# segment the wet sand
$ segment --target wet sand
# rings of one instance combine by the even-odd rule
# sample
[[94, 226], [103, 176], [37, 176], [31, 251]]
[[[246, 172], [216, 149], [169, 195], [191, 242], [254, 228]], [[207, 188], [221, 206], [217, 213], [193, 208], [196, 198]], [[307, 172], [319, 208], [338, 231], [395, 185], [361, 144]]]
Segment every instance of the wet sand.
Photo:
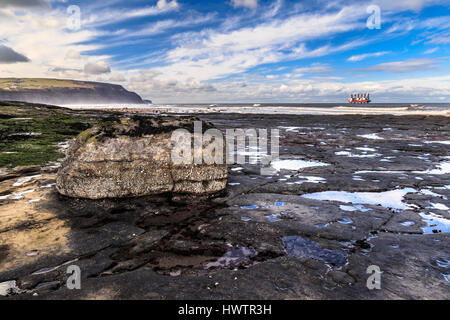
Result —
[[[228, 188], [214, 199], [191, 202], [175, 202], [169, 197], [92, 201], [65, 198], [57, 194], [54, 187], [55, 169], [50, 168], [3, 174], [0, 185], [0, 289], [8, 287], [13, 299], [448, 299], [450, 290], [450, 200], [450, 125], [446, 116], [344, 115], [254, 115], [212, 113], [197, 115], [222, 130], [229, 128], [276, 128], [280, 130], [280, 160], [277, 173], [270, 176], [260, 176], [260, 165], [230, 165]], [[82, 290], [68, 290], [65, 285], [68, 264], [77, 264], [82, 270]], [[381, 290], [369, 290], [366, 285], [368, 267], [373, 265], [381, 269]], [[324, 163], [322, 166], [302, 167], [303, 161]]]

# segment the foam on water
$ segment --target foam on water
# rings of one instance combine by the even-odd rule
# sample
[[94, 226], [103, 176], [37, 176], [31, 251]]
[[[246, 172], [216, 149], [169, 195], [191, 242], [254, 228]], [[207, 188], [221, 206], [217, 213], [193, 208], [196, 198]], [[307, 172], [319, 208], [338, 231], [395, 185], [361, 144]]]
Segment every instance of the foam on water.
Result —
[[448, 115], [448, 104], [431, 104], [426, 108], [420, 108], [407, 106], [400, 104], [378, 104], [374, 103], [369, 106], [361, 106], [330, 104], [281, 104], [273, 105], [269, 104], [251, 103], [238, 105], [234, 104], [167, 104], [163, 105], [147, 104], [107, 104], [75, 105], [66, 105], [66, 107], [77, 109], [121, 109], [125, 108], [132, 109], [146, 110], [150, 113], [156, 112], [161, 113], [225, 113], [258, 114], [295, 114], [300, 115], [305, 114], [328, 115], [351, 114], [367, 114], [378, 115], [382, 114], [401, 115]]

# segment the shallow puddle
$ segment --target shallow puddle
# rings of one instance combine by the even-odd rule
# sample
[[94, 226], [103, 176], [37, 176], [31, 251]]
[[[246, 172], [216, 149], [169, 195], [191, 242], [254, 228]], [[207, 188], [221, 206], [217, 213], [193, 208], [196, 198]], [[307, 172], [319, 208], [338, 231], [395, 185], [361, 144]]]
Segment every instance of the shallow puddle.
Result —
[[324, 228], [330, 225], [327, 223], [318, 223], [320, 224], [315, 224], [316, 227], [320, 228]]
[[450, 161], [446, 161], [439, 163], [436, 168], [424, 171], [415, 171], [412, 173], [419, 174], [425, 174], [438, 175], [449, 174], [450, 172]]
[[31, 193], [35, 191], [34, 189], [29, 189], [31, 190], [27, 190], [19, 192], [14, 192], [10, 194], [4, 196], [0, 196], [0, 200], [4, 200], [8, 199], [13, 200], [19, 200], [23, 199], [25, 194], [27, 194]]
[[272, 214], [265, 217], [267, 218], [269, 222], [277, 222], [281, 221], [280, 216], [280, 214]]
[[436, 262], [438, 266], [444, 268], [449, 268], [450, 270], [450, 259], [437, 259]]
[[379, 205], [386, 208], [400, 210], [404, 210], [412, 208], [408, 204], [404, 203], [403, 199], [406, 194], [416, 192], [416, 190], [411, 188], [407, 188], [403, 189], [400, 189], [383, 192], [357, 192], [353, 193], [344, 191], [328, 191], [309, 194], [302, 195], [301, 197], [314, 200], [329, 201], [335, 201], [356, 204]]
[[255, 205], [250, 205], [248, 206], [242, 206], [239, 208], [243, 209], [250, 210], [258, 209], [260, 207]]
[[430, 203], [431, 205], [430, 209], [434, 209], [439, 210], [448, 211], [449, 209], [446, 205], [439, 203]]
[[36, 178], [41, 177], [41, 175], [36, 175], [32, 176], [24, 177], [18, 179], [13, 185], [15, 187], [19, 187], [31, 181]]
[[344, 266], [347, 262], [347, 254], [341, 251], [337, 250], [324, 249], [320, 247], [318, 243], [309, 239], [298, 236], [287, 236], [282, 239], [287, 254], [300, 258], [310, 258], [315, 259], [336, 267], [340, 267]]
[[448, 141], [427, 141], [424, 143], [429, 144], [439, 144], [450, 145], [450, 140], [446, 140]]
[[351, 224], [354, 222], [349, 218], [343, 218], [339, 220], [337, 220], [338, 223], [343, 224]]
[[297, 176], [300, 180], [293, 182], [288, 182], [285, 184], [290, 185], [296, 184], [311, 183], [326, 183], [327, 180], [325, 178], [313, 176]]
[[271, 167], [278, 171], [283, 170], [288, 170], [297, 171], [301, 169], [312, 167], [328, 166], [329, 164], [317, 161], [297, 160], [277, 160], [271, 162]]
[[359, 205], [355, 205], [351, 206], [345, 205], [340, 205], [339, 208], [344, 211], [354, 212], [355, 211], [367, 212], [372, 210], [372, 209], [364, 207], [365, 206]]
[[361, 137], [366, 139], [375, 140], [380, 140], [385, 139], [381, 137], [376, 133], [372, 133], [370, 134], [358, 135], [358, 137]]
[[220, 258], [216, 261], [208, 263], [205, 267], [205, 269], [214, 268], [236, 268], [240, 266], [245, 265], [249, 263], [251, 258], [253, 258], [257, 254], [255, 250], [251, 248], [245, 247], [234, 247], [226, 252], [225, 255]]
[[19, 292], [19, 288], [18, 288], [15, 280], [11, 280], [13, 281], [8, 281], [0, 283], [0, 296], [7, 296], [12, 294], [16, 294]]
[[378, 153], [368, 154], [357, 154], [347, 151], [338, 151], [340, 152], [335, 152], [335, 155], [340, 156], [344, 156], [352, 158], [373, 158], [382, 156], [383, 155]]
[[449, 233], [450, 231], [450, 219], [447, 219], [440, 215], [431, 212], [427, 213], [422, 212], [418, 214], [422, 217], [422, 219], [427, 225], [426, 227], [422, 227], [423, 234], [445, 233]]

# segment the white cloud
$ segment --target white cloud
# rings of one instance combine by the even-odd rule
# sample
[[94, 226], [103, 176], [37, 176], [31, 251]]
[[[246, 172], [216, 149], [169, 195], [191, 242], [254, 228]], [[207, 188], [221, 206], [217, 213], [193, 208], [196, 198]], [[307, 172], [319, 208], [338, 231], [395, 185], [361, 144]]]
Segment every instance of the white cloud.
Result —
[[178, 9], [179, 5], [177, 1], [176, 0], [172, 0], [168, 2], [165, 0], [158, 0], [157, 5], [158, 9], [163, 10], [171, 10]]
[[434, 69], [436, 69], [436, 65], [439, 61], [434, 59], [418, 58], [408, 59], [408, 60], [383, 63], [372, 66], [365, 68], [355, 69], [361, 71], [387, 72], [394, 73], [401, 73], [417, 71], [424, 71]]
[[127, 80], [122, 74], [116, 73], [117, 74], [113, 74], [108, 80], [109, 82], [118, 83], [126, 82]]
[[84, 71], [86, 74], [93, 75], [98, 75], [112, 72], [110, 67], [106, 62], [100, 61], [101, 62], [91, 63], [87, 63], [84, 67]]
[[307, 67], [303, 67], [294, 69], [293, 72], [296, 73], [305, 74], [303, 73], [312, 74], [323, 74], [330, 73], [332, 70], [331, 66], [327, 65], [329, 64], [314, 63], [313, 64]]
[[450, 36], [445, 36], [441, 37], [436, 37], [429, 41], [429, 43], [436, 44], [449, 44], [450, 42]]
[[195, 85], [178, 81], [166, 82], [151, 78], [143, 78], [139, 81], [131, 81], [128, 87], [139, 93], [144, 97], [152, 100], [156, 103], [184, 103], [188, 101], [194, 103], [247, 102], [272, 102], [276, 103], [287, 102], [293, 103], [312, 102], [327, 102], [332, 101], [345, 103], [349, 93], [357, 91], [370, 92], [375, 102], [393, 102], [430, 101], [445, 100], [450, 101], [450, 76], [441, 76], [443, 77], [409, 78], [392, 80], [358, 81], [350, 82], [324, 78], [316, 79], [277, 79], [272, 81], [268, 79], [262, 82], [255, 82], [248, 79], [241, 81], [227, 81], [214, 84], [214, 88], [208, 88], [206, 83], [203, 87], [197, 81]]
[[[336, 34], [365, 27], [365, 25], [358, 22], [358, 16], [352, 9], [347, 7], [337, 12], [319, 15], [315, 14], [305, 14], [295, 15], [285, 19], [277, 19], [251, 27], [227, 32], [208, 31], [195, 34], [190, 33], [188, 38], [180, 40], [180, 45], [167, 53], [166, 60], [168, 66], [155, 69], [170, 78], [185, 78], [194, 77], [199, 80], [209, 80], [243, 72], [255, 66], [265, 63], [272, 63], [284, 60], [292, 60], [324, 55], [328, 53], [347, 49], [364, 42], [354, 42], [336, 47], [327, 45], [308, 51], [304, 43], [309, 40], [326, 38]], [[360, 12], [364, 15], [365, 11]]]
[[98, 61], [108, 61], [111, 57], [104, 55], [99, 56], [91, 55], [82, 55], [81, 53], [102, 48], [97, 44], [82, 44], [88, 42], [92, 42], [100, 33], [84, 28], [76, 32], [72, 32], [66, 28], [67, 24], [67, 15], [66, 11], [53, 10], [49, 11], [34, 10], [18, 11], [10, 10], [12, 20], [0, 20], [0, 29], [6, 37], [3, 44], [28, 58], [32, 62], [26, 63], [10, 64], [2, 65], [2, 73], [18, 77], [71, 77], [86, 80], [92, 79], [92, 75], [87, 75], [82, 72], [85, 64]]
[[231, 2], [233, 6], [233, 7], [237, 8], [238, 7], [243, 7], [251, 9], [256, 9], [258, 6], [258, 0], [232, 0]]
[[81, 52], [71, 49], [69, 50], [68, 50], [65, 56], [65, 59], [73, 59], [77, 60], [82, 58], [81, 54], [79, 53]]
[[216, 15], [212, 13], [200, 16], [190, 17], [180, 20], [169, 19], [165, 20], [161, 20], [148, 25], [142, 27], [136, 31], [121, 30], [119, 36], [115, 40], [119, 39], [123, 39], [133, 37], [146, 36], [150, 36], [160, 34], [165, 32], [171, 29], [190, 26], [194, 26], [200, 24], [209, 22], [213, 20]]
[[347, 60], [353, 62], [364, 60], [364, 59], [372, 57], [376, 57], [388, 54], [391, 53], [388, 51], [381, 51], [383, 52], [368, 53], [366, 54], [354, 55], [348, 58]]
[[335, 6], [342, 6], [347, 5], [352, 2], [357, 3], [365, 7], [369, 5], [377, 5], [382, 9], [382, 13], [389, 14], [393, 12], [412, 11], [416, 12], [420, 12], [424, 8], [428, 6], [441, 4], [444, 5], [448, 4], [448, 0], [385, 0], [356, 0], [352, 1], [346, 0], [336, 0], [332, 2], [326, 1], [327, 4], [329, 2]]
[[[101, 49], [111, 40], [117, 45], [124, 45], [127, 41], [142, 40], [126, 38], [158, 34], [174, 28], [195, 25], [213, 20], [211, 16], [189, 16], [183, 13], [180, 19], [158, 19], [155, 23], [146, 25], [140, 30], [97, 31], [96, 27], [136, 18], [161, 15], [178, 10], [180, 6], [177, 1], [153, 1], [153, 5], [133, 10], [111, 9], [107, 4], [121, 5], [118, 0], [104, 0], [94, 3], [96, 10], [83, 8], [82, 17], [87, 17], [81, 30], [73, 33], [66, 29], [67, 12], [55, 10], [45, 12], [28, 10], [18, 13], [10, 7], [0, 9], [0, 29], [5, 36], [2, 43], [29, 58], [31, 63], [5, 64], [0, 65], [0, 73], [10, 76], [45, 77], [60, 77], [121, 83], [145, 97], [160, 102], [281, 101], [291, 102], [337, 100], [346, 99], [348, 92], [364, 90], [372, 92], [380, 97], [412, 100], [416, 97], [442, 97], [448, 100], [450, 79], [446, 77], [351, 82], [327, 75], [332, 69], [329, 65], [316, 63], [300, 66], [291, 74], [277, 74], [275, 78], [273, 68], [268, 66], [268, 70], [257, 75], [246, 74], [253, 68], [265, 64], [319, 57], [361, 46], [375, 40], [355, 40], [339, 45], [333, 43], [334, 36], [352, 31], [365, 29], [366, 5], [374, 1], [332, 2], [323, 0], [325, 10], [300, 10], [300, 6], [284, 8], [282, 0], [278, 0], [265, 7], [261, 3], [258, 10], [249, 15], [247, 10], [235, 11], [243, 14], [236, 20], [236, 15], [227, 19], [222, 25], [195, 32], [174, 34], [169, 40], [175, 46], [143, 53], [113, 58], [106, 55], [95, 56], [92, 52]], [[448, 41], [448, 19], [441, 17], [422, 20], [417, 24], [411, 24], [414, 30], [425, 29], [423, 41]], [[412, 59], [371, 66], [371, 71], [407, 72], [435, 68], [439, 60], [425, 59]], [[418, 10], [430, 3], [424, 0], [400, 1], [377, 1], [382, 5], [383, 23], [388, 20], [388, 11], [403, 10]], [[240, 0], [242, 7], [257, 9], [257, 1]], [[145, 68], [152, 64], [160, 66], [151, 70], [130, 69], [128, 63]], [[351, 61], [361, 61], [377, 52], [350, 57]], [[311, 74], [317, 77], [299, 78], [298, 74]]]
[[431, 48], [425, 51], [424, 54], [431, 54], [435, 52], [440, 48], [436, 47], [435, 48]]
[[155, 6], [149, 6], [132, 10], [126, 9], [118, 10], [120, 9], [95, 10], [95, 13], [91, 13], [87, 18], [82, 21], [82, 25], [93, 27], [97, 27], [135, 18], [139, 18], [143, 17], [154, 16], [177, 10], [178, 10], [179, 6], [178, 2], [175, 0], [168, 2], [165, 0], [159, 0]]

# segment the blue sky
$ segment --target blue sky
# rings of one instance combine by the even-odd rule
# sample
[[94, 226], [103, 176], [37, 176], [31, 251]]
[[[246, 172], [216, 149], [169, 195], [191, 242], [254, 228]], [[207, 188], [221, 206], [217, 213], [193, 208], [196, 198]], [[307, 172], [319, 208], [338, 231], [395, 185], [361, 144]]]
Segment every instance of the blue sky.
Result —
[[[196, 1], [186, 0], [129, 0], [125, 1], [111, 0], [0, 0], [0, 77], [37, 77], [66, 78], [118, 83], [157, 103], [270, 102], [344, 102], [351, 92], [371, 92], [375, 102], [450, 102], [450, 2], [437, 0], [321, 1], [257, 0]], [[373, 20], [378, 9], [380, 20]]]

